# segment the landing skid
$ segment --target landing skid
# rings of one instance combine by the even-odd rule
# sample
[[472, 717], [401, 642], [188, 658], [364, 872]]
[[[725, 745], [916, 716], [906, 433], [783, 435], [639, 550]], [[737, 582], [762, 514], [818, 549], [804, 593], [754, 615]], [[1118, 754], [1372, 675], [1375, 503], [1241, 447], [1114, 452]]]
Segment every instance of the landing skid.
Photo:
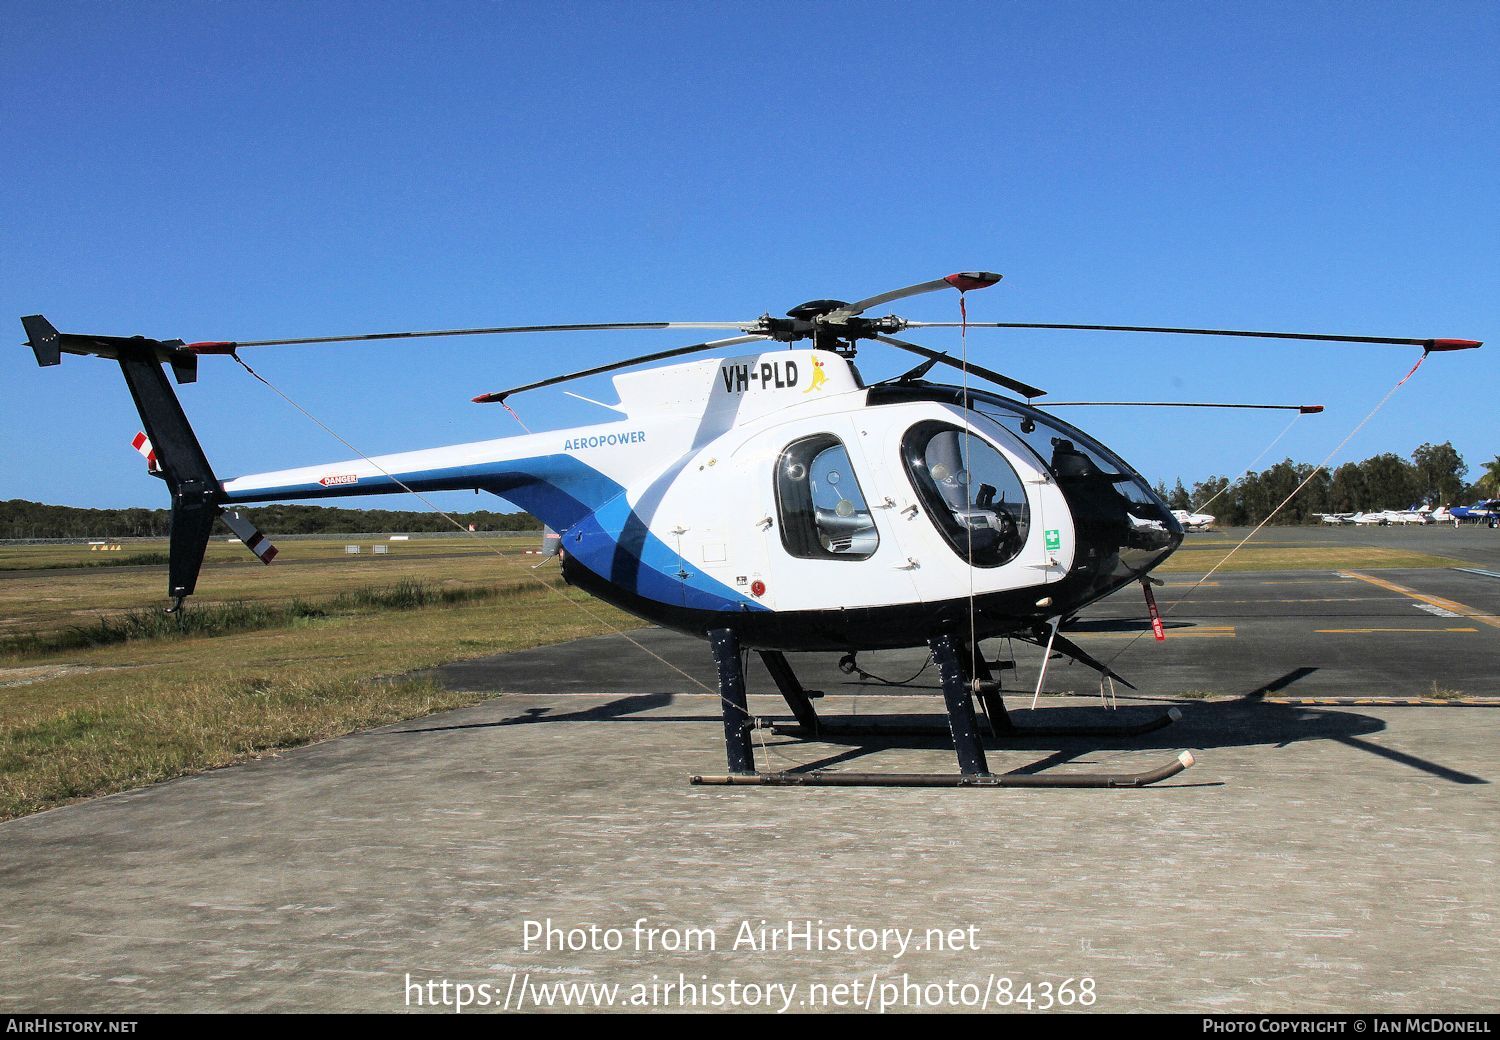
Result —
[[[815, 738], [834, 739], [845, 737], [926, 737], [949, 734], [948, 727], [939, 724], [877, 723], [835, 723], [821, 722], [813, 730], [800, 723], [787, 723], [771, 720], [768, 727], [776, 734], [807, 739]], [[1130, 737], [1143, 735], [1163, 729], [1183, 717], [1180, 709], [1173, 707], [1161, 716], [1141, 723], [1110, 726], [1010, 726], [993, 728], [988, 735], [994, 739], [1025, 739], [1033, 737]]]
[[1147, 786], [1176, 775], [1193, 765], [1195, 760], [1190, 752], [1184, 751], [1171, 763], [1153, 770], [1132, 773], [1006, 774], [978, 774], [865, 773], [822, 771], [711, 775], [696, 775], [689, 778], [692, 784], [710, 786], [811, 786], [854, 787], [1000, 787], [1055, 788], [1138, 788]]
[[[947, 728], [912, 724], [828, 724], [819, 718], [811, 702], [823, 694], [803, 688], [781, 652], [759, 651], [762, 659], [797, 720], [795, 724], [772, 723], [750, 716], [737, 636], [726, 628], [708, 633], [718, 670], [729, 772], [723, 775], [694, 775], [689, 781], [696, 785], [737, 786], [996, 787], [1108, 788], [1143, 787], [1174, 776], [1195, 763], [1192, 754], [1183, 751], [1170, 765], [1135, 773], [991, 773], [974, 697], [983, 703], [990, 735], [998, 738], [1135, 736], [1159, 730], [1182, 717], [1175, 707], [1157, 719], [1126, 726], [1014, 726], [983, 660], [976, 661], [977, 676], [969, 673], [967, 648], [950, 635], [929, 639], [930, 650], [939, 670], [948, 723]], [[814, 739], [863, 736], [886, 737], [949, 735], [960, 767], [957, 774], [907, 773], [867, 773], [820, 770], [768, 773], [755, 771], [752, 731], [766, 728], [781, 733]]]

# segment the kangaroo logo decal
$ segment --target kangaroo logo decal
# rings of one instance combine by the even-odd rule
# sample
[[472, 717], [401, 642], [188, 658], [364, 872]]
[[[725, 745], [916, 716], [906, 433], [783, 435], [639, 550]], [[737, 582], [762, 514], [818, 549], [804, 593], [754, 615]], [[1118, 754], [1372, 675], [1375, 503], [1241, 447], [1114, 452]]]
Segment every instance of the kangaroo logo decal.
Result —
[[827, 379], [822, 360], [813, 360], [814, 369], [810, 383], [803, 392], [805, 394], [817, 390], [821, 390]]

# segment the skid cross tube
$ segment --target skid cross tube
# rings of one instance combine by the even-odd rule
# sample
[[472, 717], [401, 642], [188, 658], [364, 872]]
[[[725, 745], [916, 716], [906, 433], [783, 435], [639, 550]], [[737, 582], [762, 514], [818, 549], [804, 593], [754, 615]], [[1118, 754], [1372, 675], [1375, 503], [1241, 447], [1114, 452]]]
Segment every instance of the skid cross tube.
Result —
[[728, 768], [732, 775], [755, 775], [755, 765], [751, 731], [756, 723], [749, 713], [744, 675], [738, 638], [732, 629], [723, 628], [710, 630], [708, 635], [718, 673], [718, 690], [721, 702]]
[[949, 728], [961, 773], [967, 776], [982, 776], [990, 774], [973, 703], [972, 682], [960, 661], [959, 642], [949, 635], [941, 635], [928, 640], [933, 659], [938, 666], [949, 723]]
[[988, 663], [981, 654], [973, 652], [966, 646], [960, 656], [960, 665], [972, 662], [969, 678], [984, 708], [992, 736], [1009, 736], [1015, 731], [1015, 727], [1000, 695], [1000, 683], [995, 681]]
[[821, 723], [812, 701], [813, 696], [821, 696], [821, 691], [808, 691], [802, 686], [783, 653], [779, 651], [759, 650], [758, 654], [803, 731], [815, 735], [820, 732]]

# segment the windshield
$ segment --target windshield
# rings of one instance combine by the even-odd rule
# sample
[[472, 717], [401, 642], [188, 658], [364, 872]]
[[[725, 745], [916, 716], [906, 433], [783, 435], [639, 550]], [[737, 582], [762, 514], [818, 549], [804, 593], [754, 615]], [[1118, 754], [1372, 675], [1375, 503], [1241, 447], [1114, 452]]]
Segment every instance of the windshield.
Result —
[[1141, 521], [1160, 521], [1166, 508], [1143, 477], [1105, 446], [1065, 421], [1032, 407], [971, 390], [971, 406], [1021, 439], [1061, 484], [1107, 480], [1116, 492], [1126, 498], [1130, 515]]
[[1180, 542], [1182, 527], [1141, 475], [1099, 442], [1072, 425], [1039, 409], [980, 391], [970, 391], [970, 407], [994, 421], [1025, 443], [1052, 475], [1072, 507], [1081, 541], [1100, 547], [1115, 546], [1113, 553], [1091, 565], [1101, 575], [1116, 579], [1143, 573]]

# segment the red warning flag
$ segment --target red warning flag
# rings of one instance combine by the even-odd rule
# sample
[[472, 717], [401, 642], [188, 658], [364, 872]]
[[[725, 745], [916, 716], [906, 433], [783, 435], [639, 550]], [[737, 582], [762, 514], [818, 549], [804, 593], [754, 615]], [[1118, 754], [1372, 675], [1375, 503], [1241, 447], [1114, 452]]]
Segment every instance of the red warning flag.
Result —
[[160, 466], [154, 449], [149, 439], [144, 432], [138, 432], [132, 442], [133, 447], [147, 460], [149, 472], [160, 472]]

